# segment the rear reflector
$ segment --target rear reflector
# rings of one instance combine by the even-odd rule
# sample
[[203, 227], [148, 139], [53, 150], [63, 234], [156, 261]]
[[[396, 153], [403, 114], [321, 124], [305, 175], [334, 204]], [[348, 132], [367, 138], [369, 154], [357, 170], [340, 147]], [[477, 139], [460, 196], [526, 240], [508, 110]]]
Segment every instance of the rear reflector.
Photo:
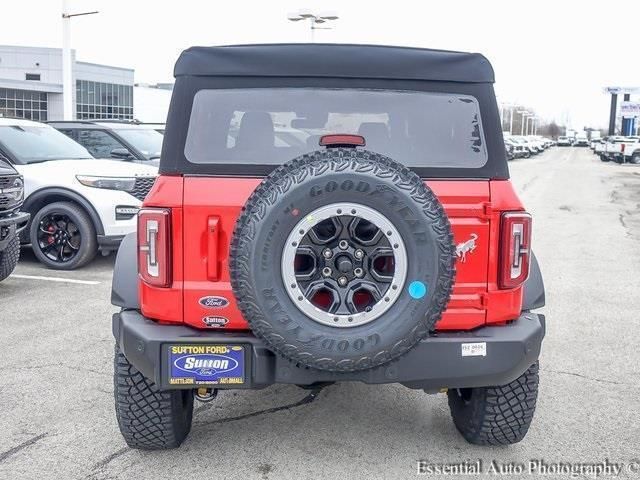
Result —
[[502, 214], [501, 225], [501, 231], [499, 273], [499, 287], [503, 289], [516, 288], [525, 282], [528, 277], [531, 251], [531, 216], [525, 212], [508, 212]]
[[170, 214], [170, 210], [161, 208], [146, 208], [140, 210], [138, 214], [138, 227], [137, 231], [138, 245], [138, 270], [140, 278], [149, 285], [160, 287], [168, 287], [171, 282]]
[[365, 138], [359, 135], [343, 134], [332, 134], [328, 135], [325, 135], [320, 138], [319, 145], [327, 147], [348, 147], [365, 146]]

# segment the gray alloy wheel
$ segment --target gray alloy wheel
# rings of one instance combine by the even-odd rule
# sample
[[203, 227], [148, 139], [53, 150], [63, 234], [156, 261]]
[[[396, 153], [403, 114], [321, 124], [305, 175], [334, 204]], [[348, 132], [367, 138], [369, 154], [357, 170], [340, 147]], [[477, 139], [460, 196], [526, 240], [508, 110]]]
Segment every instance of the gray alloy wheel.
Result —
[[376, 210], [364, 205], [344, 202], [331, 204], [318, 208], [307, 215], [293, 228], [285, 244], [282, 259], [282, 276], [293, 303], [310, 318], [322, 324], [339, 327], [355, 327], [372, 321], [384, 314], [398, 299], [405, 283], [407, 271], [407, 256], [403, 239], [393, 223]]

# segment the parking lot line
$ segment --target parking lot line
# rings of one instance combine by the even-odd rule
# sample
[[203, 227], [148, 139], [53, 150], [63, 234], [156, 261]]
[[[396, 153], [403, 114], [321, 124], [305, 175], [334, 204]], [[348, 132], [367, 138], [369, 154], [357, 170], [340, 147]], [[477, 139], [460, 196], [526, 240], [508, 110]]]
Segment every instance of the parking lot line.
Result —
[[97, 285], [102, 282], [96, 281], [70, 279], [58, 277], [38, 276], [13, 274], [9, 277], [21, 279], [42, 280], [56, 282], [71, 283], [75, 284], [92, 285]]

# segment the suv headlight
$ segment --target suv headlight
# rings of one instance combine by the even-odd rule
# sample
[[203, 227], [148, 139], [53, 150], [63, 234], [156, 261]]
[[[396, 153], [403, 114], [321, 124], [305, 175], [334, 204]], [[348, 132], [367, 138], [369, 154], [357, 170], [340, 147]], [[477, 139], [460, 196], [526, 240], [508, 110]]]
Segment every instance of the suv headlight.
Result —
[[21, 177], [16, 177], [12, 184], [7, 187], [0, 189], [0, 194], [7, 198], [16, 202], [22, 201], [24, 196], [24, 185], [23, 181]]
[[77, 175], [76, 178], [81, 184], [90, 187], [106, 189], [126, 191], [129, 192], [134, 190], [136, 178], [132, 177], [111, 177], [89, 176]]

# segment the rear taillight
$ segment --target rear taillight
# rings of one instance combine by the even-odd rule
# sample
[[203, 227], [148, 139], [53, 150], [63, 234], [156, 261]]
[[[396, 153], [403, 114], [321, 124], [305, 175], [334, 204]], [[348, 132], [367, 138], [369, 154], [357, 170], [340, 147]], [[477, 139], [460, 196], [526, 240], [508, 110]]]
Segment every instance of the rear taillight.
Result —
[[150, 285], [160, 287], [169, 287], [171, 280], [170, 210], [161, 208], [144, 208], [138, 212], [138, 270], [141, 280]]
[[531, 250], [531, 228], [532, 220], [530, 214], [523, 212], [508, 212], [502, 214], [501, 225], [500, 260], [499, 265], [499, 287], [503, 289], [515, 288], [521, 285], [528, 278]]
[[624, 153], [625, 151], [625, 147], [627, 146], [623, 143], [622, 145], [621, 143], [621, 153]]

